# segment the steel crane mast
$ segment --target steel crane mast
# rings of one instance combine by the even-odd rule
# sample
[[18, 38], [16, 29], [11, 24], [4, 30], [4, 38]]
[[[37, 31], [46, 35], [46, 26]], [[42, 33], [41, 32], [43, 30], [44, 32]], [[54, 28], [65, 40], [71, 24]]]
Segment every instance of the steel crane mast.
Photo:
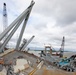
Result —
[[63, 57], [64, 49], [65, 37], [63, 36], [62, 42], [60, 50], [60, 57]]
[[6, 7], [6, 3], [3, 3], [3, 30], [5, 30], [7, 28], [8, 24], [7, 13]]
[[[6, 6], [6, 3], [3, 3], [3, 31], [7, 28], [8, 24], [8, 18]], [[6, 39], [7, 35], [6, 35], [3, 40], [4, 41]], [[8, 45], [9, 44], [5, 45], [8, 46]]]

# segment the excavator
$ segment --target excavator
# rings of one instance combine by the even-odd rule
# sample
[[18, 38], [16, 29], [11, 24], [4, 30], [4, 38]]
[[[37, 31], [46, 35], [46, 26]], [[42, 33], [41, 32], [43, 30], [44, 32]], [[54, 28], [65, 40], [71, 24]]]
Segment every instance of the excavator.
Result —
[[76, 64], [76, 55], [71, 56], [70, 58], [66, 58], [59, 61], [57, 64], [58, 67], [67, 71], [73, 72], [74, 70], [75, 72]]

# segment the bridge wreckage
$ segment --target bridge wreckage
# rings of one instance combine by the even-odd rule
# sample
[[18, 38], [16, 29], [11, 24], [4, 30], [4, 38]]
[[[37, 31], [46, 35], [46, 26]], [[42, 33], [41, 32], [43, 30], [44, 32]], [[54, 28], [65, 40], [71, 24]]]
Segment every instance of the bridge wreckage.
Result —
[[[35, 3], [33, 0], [32, 0], [30, 4], [27, 9], [20, 14], [5, 30], [0, 34], [0, 41], [2, 41], [2, 39], [6, 36], [7, 36], [3, 43], [1, 44], [0, 49], [0, 75], [76, 75], [76, 72], [68, 72], [60, 69], [58, 65], [60, 65], [60, 62], [56, 62], [54, 63], [50, 62], [52, 61], [51, 57], [52, 59], [52, 55], [48, 56], [48, 54], [42, 53], [43, 55], [43, 57], [39, 57], [33, 54], [26, 51], [25, 49], [27, 46], [32, 40], [35, 36], [32, 36], [28, 41], [24, 40], [23, 41], [22, 45], [21, 43], [23, 34], [28, 20], [32, 9]], [[5, 50], [7, 49], [5, 48], [7, 44], [10, 40], [14, 34], [21, 24], [23, 21], [23, 25], [18, 39], [17, 42], [15, 49], [9, 49]], [[50, 61], [47, 60], [48, 57]]]

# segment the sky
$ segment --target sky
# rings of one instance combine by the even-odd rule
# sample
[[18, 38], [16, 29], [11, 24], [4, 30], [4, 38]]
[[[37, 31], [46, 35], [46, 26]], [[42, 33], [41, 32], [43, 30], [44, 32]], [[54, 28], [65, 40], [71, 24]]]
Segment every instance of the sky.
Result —
[[[76, 32], [75, 34], [76, 30], [76, 0], [34, 0], [35, 2], [35, 3], [32, 10], [27, 24], [24, 32], [23, 38], [27, 39], [28, 40], [34, 35], [35, 37], [28, 46], [29, 47], [35, 47], [35, 48], [37, 47], [44, 48], [45, 45], [51, 45], [54, 49], [59, 50], [61, 46], [63, 36], [65, 36], [65, 43], [64, 50], [76, 51]], [[1, 30], [0, 28], [0, 34], [3, 30], [3, 3], [5, 2], [7, 5], [8, 23], [8, 27], [24, 10], [30, 5], [31, 0], [0, 0], [0, 26]], [[12, 38], [10, 42], [10, 46], [12, 44], [13, 47], [15, 47], [17, 39], [18, 39], [19, 33], [21, 29], [22, 26], [20, 26], [18, 30], [16, 32]]]

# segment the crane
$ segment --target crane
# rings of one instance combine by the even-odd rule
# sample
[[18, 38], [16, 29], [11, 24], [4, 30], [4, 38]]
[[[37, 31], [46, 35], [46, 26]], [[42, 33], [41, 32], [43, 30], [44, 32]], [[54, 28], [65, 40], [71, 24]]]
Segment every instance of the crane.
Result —
[[3, 6], [3, 30], [5, 30], [8, 24], [7, 17], [7, 12], [6, 7], [6, 3], [4, 3]]
[[[3, 3], [3, 31], [7, 28], [8, 24], [7, 14], [6, 3]], [[7, 35], [6, 35], [3, 40], [4, 41], [6, 39]], [[8, 46], [8, 45], [7, 44], [7, 46]]]
[[64, 47], [65, 39], [64, 35], [62, 41], [62, 42], [60, 50], [60, 57], [63, 57]]

